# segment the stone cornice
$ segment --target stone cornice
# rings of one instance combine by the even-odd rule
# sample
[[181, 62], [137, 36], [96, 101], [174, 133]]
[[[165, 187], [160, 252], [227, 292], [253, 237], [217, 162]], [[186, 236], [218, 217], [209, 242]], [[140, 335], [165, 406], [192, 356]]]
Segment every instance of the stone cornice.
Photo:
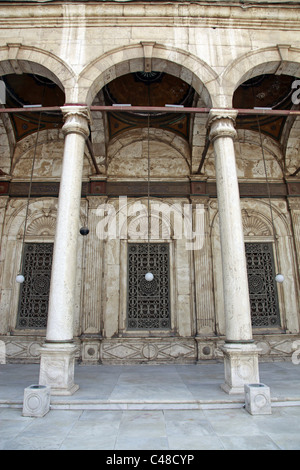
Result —
[[234, 28], [296, 30], [300, 30], [300, 12], [299, 3], [291, 4], [263, 4], [258, 3], [249, 5], [225, 2], [216, 4], [204, 1], [199, 3], [179, 2], [174, 3], [168, 2], [129, 2], [125, 3], [113, 2], [89, 2], [81, 4], [71, 2], [31, 4], [0, 3], [0, 28], [11, 27], [29, 28], [38, 26], [46, 28], [76, 26], [84, 26], [88, 27], [99, 26], [106, 27], [117, 26], [145, 26], [145, 17], [147, 26], [209, 27]]

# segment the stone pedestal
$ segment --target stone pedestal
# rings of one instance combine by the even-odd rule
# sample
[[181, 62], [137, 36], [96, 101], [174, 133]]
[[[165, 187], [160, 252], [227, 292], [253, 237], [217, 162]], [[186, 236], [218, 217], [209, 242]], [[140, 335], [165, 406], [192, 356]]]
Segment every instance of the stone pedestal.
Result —
[[76, 347], [72, 344], [66, 343], [53, 343], [55, 344], [46, 343], [41, 352], [40, 374], [39, 379], [39, 384], [51, 387], [51, 395], [71, 395], [79, 389], [79, 386], [74, 383], [74, 372]]
[[22, 415], [26, 417], [43, 417], [49, 412], [50, 408], [50, 387], [43, 385], [32, 385], [24, 389], [24, 393], [23, 410]]
[[245, 409], [252, 415], [259, 415], [272, 414], [271, 407], [270, 391], [269, 387], [263, 384], [259, 383], [253, 384], [247, 384], [244, 386], [245, 396]]
[[101, 362], [100, 357], [101, 339], [100, 335], [81, 335], [81, 363], [87, 365], [97, 365]]
[[225, 382], [220, 386], [227, 394], [237, 394], [244, 393], [244, 387], [245, 383], [259, 383], [258, 355], [259, 351], [253, 343], [247, 344], [226, 344], [222, 349], [224, 356], [224, 362]]

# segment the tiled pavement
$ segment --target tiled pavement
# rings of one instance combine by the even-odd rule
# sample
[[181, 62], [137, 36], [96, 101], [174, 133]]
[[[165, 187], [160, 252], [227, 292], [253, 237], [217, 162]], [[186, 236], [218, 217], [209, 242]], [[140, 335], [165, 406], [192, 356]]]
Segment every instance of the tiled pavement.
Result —
[[51, 411], [42, 418], [22, 417], [22, 398], [25, 387], [37, 382], [38, 365], [0, 365], [0, 450], [42, 449], [61, 450], [162, 450], [222, 450], [280, 450], [300, 450], [300, 367], [288, 362], [276, 363], [265, 363], [260, 365], [260, 380], [271, 388], [272, 415], [251, 416], [243, 407], [243, 396], [229, 396], [219, 388], [223, 375], [223, 364], [168, 366], [76, 366], [76, 377], [81, 389], [71, 397], [51, 397]]

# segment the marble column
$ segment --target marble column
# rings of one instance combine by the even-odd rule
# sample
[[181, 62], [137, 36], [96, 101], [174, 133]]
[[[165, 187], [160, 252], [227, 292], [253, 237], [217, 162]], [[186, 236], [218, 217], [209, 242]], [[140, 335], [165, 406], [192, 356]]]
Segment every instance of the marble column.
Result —
[[244, 383], [259, 383], [258, 356], [258, 350], [253, 341], [252, 334], [251, 315], [244, 241], [238, 182], [236, 168], [234, 145], [234, 139], [236, 135], [234, 124], [237, 113], [233, 110], [211, 109], [208, 119], [208, 125], [210, 129], [210, 139], [214, 147], [218, 204], [222, 261], [222, 269], [224, 296], [224, 309], [226, 329], [226, 341], [223, 349], [225, 372], [225, 382], [221, 387], [228, 393], [244, 393]]
[[41, 352], [40, 376], [39, 384], [50, 386], [52, 395], [71, 395], [79, 388], [74, 382], [75, 346], [73, 342], [73, 324], [76, 277], [77, 246], [80, 222], [80, 208], [84, 151], [86, 138], [89, 134], [88, 124], [89, 116], [87, 108], [83, 106], [70, 106], [61, 107], [64, 117], [64, 123], [63, 130], [65, 137], [64, 151], [59, 196], [56, 232], [54, 246], [50, 291], [46, 340]]

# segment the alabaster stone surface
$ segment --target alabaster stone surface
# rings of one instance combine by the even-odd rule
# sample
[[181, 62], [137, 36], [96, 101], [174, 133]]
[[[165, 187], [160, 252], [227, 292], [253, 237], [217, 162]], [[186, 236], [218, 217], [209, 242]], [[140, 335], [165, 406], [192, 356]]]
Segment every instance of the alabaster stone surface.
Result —
[[245, 407], [248, 412], [252, 415], [261, 415], [272, 414], [271, 406], [271, 402], [270, 389], [267, 385], [259, 383], [254, 384], [247, 384], [244, 386], [245, 394]]
[[227, 394], [238, 394], [243, 393], [245, 384], [252, 383], [259, 383], [259, 375], [258, 356], [259, 350], [255, 344], [244, 344], [226, 343], [222, 349], [224, 356], [224, 366], [225, 380], [221, 387]]
[[73, 394], [78, 390], [79, 386], [74, 383], [75, 350], [75, 345], [64, 343], [59, 344], [57, 343], [53, 344], [47, 343], [41, 349], [41, 355], [39, 379], [39, 384], [50, 387], [52, 395], [59, 395], [68, 396]]
[[[65, 104], [101, 105], [105, 104], [103, 87], [114, 79], [129, 73], [146, 70], [164, 72], [180, 78], [196, 90], [193, 105], [207, 110], [190, 116], [190, 132], [187, 139], [168, 129], [149, 129], [149, 143], [147, 129], [131, 129], [110, 139], [105, 112], [77, 108], [78, 113], [64, 113], [68, 122], [64, 129], [42, 129], [39, 134], [33, 178], [33, 183], [46, 182], [53, 188], [63, 182], [63, 197], [31, 197], [24, 242], [58, 242], [48, 331], [17, 328], [20, 287], [15, 281], [21, 262], [27, 198], [7, 192], [6, 183], [29, 183], [37, 134], [30, 134], [17, 142], [12, 124], [6, 114], [1, 113], [0, 128], [1, 179], [0, 214], [0, 337], [5, 349], [6, 362], [41, 362], [41, 381], [57, 393], [69, 394], [75, 392], [74, 364], [77, 360], [87, 364], [180, 363], [224, 359], [227, 393], [243, 392], [245, 383], [258, 383], [258, 360], [291, 360], [294, 342], [299, 339], [300, 208], [297, 187], [293, 193], [291, 184], [299, 184], [299, 117], [289, 116], [277, 140], [250, 130], [236, 128], [234, 111], [229, 118], [223, 108], [232, 109], [234, 92], [242, 83], [256, 76], [266, 74], [300, 76], [300, 15], [298, 6], [266, 2], [247, 8], [238, 1], [229, 5], [205, 2], [42, 2], [37, 6], [28, 2], [16, 5], [8, 1], [0, 7], [0, 75], [30, 73], [54, 81], [65, 94]], [[190, 238], [176, 236], [177, 223], [168, 224], [157, 208], [155, 215], [155, 225], [170, 248], [170, 299], [171, 327], [169, 331], [129, 331], [127, 327], [128, 263], [126, 246], [133, 241], [147, 242], [147, 196], [128, 197], [126, 207], [129, 212], [127, 223], [122, 219], [116, 226], [120, 236], [103, 237], [101, 207], [106, 204], [114, 211], [105, 214], [113, 230], [115, 214], [122, 215], [117, 196], [100, 192], [80, 194], [82, 179], [87, 186], [91, 182], [124, 183], [147, 182], [148, 176], [155, 181], [187, 184], [194, 180], [210, 189], [184, 197], [169, 194], [149, 197], [151, 204], [192, 205], [191, 219], [197, 223], [197, 203], [203, 210], [198, 227], [198, 248], [187, 250]], [[221, 238], [232, 229], [231, 242], [238, 239], [240, 255], [243, 242], [271, 243], [279, 249], [275, 267], [285, 275], [285, 282], [277, 288], [281, 327], [251, 330], [246, 296], [245, 267], [237, 260], [228, 268], [233, 256], [224, 242], [222, 263]], [[284, 194], [268, 197], [266, 186], [262, 197], [250, 196], [255, 184], [266, 185], [266, 178], [284, 188]], [[235, 301], [234, 314], [230, 311], [230, 300], [237, 285], [229, 285], [236, 272], [242, 278], [243, 302]], [[226, 340], [250, 339], [253, 335], [253, 348], [226, 348]], [[217, 173], [214, 149], [225, 165], [230, 154], [230, 167]], [[248, 193], [240, 199], [237, 190], [237, 182], [248, 185]], [[46, 334], [49, 340], [74, 341], [67, 346], [45, 344]], [[79, 228], [87, 223], [90, 231], [86, 238], [79, 236]], [[85, 143], [86, 137], [91, 139], [93, 156]], [[69, 202], [58, 214], [58, 208], [67, 198]], [[130, 212], [138, 202], [139, 212]], [[215, 109], [208, 120], [208, 109]], [[212, 126], [211, 142], [206, 146]], [[184, 220], [182, 211], [177, 224]], [[219, 202], [216, 193], [216, 182], [219, 190]], [[233, 222], [239, 218], [239, 229]], [[210, 121], [213, 113], [217, 120]]]
[[51, 391], [49, 386], [35, 384], [25, 388], [24, 392], [23, 407], [22, 416], [27, 417], [44, 417], [50, 410], [50, 395]]

